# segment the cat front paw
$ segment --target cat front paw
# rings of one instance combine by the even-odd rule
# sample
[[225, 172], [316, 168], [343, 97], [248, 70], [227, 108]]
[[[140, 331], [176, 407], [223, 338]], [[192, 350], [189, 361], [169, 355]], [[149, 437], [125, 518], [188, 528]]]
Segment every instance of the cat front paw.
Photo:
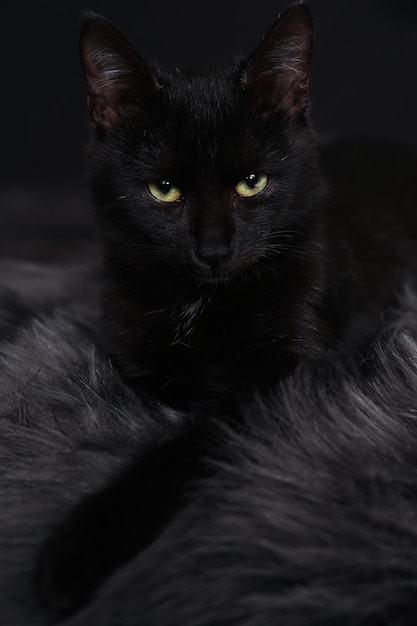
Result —
[[81, 507], [73, 512], [66, 522], [48, 541], [42, 553], [38, 571], [37, 583], [42, 598], [50, 607], [61, 613], [69, 614], [74, 612], [86, 604], [95, 590], [111, 571], [110, 562], [106, 557], [105, 532], [103, 528], [107, 526], [106, 519], [102, 519], [102, 524], [97, 524], [97, 518], [98, 510], [94, 508], [94, 515], [89, 517], [87, 507]]

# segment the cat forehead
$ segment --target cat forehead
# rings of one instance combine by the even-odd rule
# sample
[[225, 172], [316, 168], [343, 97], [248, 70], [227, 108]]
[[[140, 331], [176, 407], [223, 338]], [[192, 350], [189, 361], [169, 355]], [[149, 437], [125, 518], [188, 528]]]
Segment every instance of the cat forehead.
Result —
[[243, 159], [247, 151], [253, 147], [253, 142], [245, 140], [249, 131], [248, 125], [244, 123], [244, 107], [241, 106], [243, 89], [240, 82], [239, 68], [229, 65], [220, 69], [188, 71], [180, 70], [157, 76], [158, 86], [157, 98], [158, 103], [153, 112], [153, 119], [148, 137], [155, 155], [159, 155], [167, 164], [167, 171], [173, 169], [181, 178], [201, 169], [207, 173], [213, 170], [228, 170], [237, 166], [237, 155]]
[[206, 70], [178, 70], [165, 73], [162, 69], [152, 72], [157, 88], [153, 93], [155, 100], [149, 102], [149, 113], [145, 118], [146, 132], [141, 131], [138, 142], [140, 157], [148, 167], [152, 161], [154, 167], [182, 178], [202, 170], [207, 174], [212, 171], [236, 177], [238, 170], [252, 167], [258, 163], [267, 164], [275, 152], [285, 150], [285, 139], [281, 134], [281, 126], [278, 120], [271, 122], [268, 117], [259, 116], [246, 92], [246, 87], [242, 74], [240, 61], [236, 60], [233, 64]]
[[163, 103], [175, 110], [177, 114], [183, 114], [187, 119], [198, 118], [202, 121], [217, 121], [231, 113], [236, 106], [242, 91], [238, 66], [229, 64], [220, 68], [196, 70], [178, 70], [158, 76], [158, 81]]

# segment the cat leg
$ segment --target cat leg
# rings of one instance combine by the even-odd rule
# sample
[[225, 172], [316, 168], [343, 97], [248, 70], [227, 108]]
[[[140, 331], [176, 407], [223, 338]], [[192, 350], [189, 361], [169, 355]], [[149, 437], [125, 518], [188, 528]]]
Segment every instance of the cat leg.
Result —
[[55, 609], [69, 614], [80, 608], [88, 601], [95, 590], [114, 570], [151, 544], [169, 521], [186, 503], [192, 487], [191, 481], [203, 477], [208, 471], [201, 459], [200, 439], [194, 430], [160, 446], [138, 462], [106, 489], [99, 493], [87, 498], [74, 509], [62, 527], [57, 530], [44, 547], [38, 571], [38, 584], [43, 599]]

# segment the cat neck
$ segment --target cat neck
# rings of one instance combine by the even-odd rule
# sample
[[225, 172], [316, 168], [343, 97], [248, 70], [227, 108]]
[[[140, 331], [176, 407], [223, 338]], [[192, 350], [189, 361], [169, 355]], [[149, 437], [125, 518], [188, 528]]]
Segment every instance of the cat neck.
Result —
[[321, 294], [321, 255], [316, 252], [319, 238], [316, 233], [297, 253], [279, 255], [270, 265], [236, 276], [233, 281], [208, 284], [198, 284], [154, 263], [136, 263], [128, 275], [119, 249], [117, 262], [108, 261], [104, 264], [102, 297], [103, 305], [102, 325], [108, 352], [124, 378], [136, 391], [145, 392], [171, 405], [184, 407], [180, 400], [205, 396], [208, 392], [204, 385], [208, 379], [212, 389], [221, 389], [220, 395], [225, 396], [224, 383], [239, 389], [242, 394], [246, 390], [268, 385], [292, 371], [299, 360], [316, 358], [321, 352], [325, 332], [315, 313]]

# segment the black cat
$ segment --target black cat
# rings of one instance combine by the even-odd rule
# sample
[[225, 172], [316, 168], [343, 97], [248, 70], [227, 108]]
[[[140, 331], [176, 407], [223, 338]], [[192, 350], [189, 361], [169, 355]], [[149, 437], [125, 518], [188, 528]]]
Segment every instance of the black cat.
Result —
[[308, 67], [312, 41], [311, 18], [305, 7], [296, 7], [282, 15], [253, 56], [212, 71], [169, 72], [147, 66], [121, 34], [103, 18], [91, 15], [82, 24], [81, 53], [94, 129], [89, 151], [90, 172], [98, 226], [106, 249], [103, 271], [103, 325], [108, 350], [122, 375], [135, 390], [150, 394], [167, 403], [183, 407], [213, 395], [223, 399], [231, 386], [245, 390], [266, 386], [292, 370], [300, 357], [315, 358], [326, 344], [326, 330], [317, 310], [322, 299], [323, 267], [321, 224], [318, 216], [322, 191], [314, 135], [307, 117]]
[[393, 150], [385, 164], [378, 148], [354, 147], [349, 161], [338, 166], [332, 181], [334, 154], [321, 157], [331, 162], [326, 183], [321, 173], [315, 135], [308, 116], [308, 75], [313, 36], [311, 16], [305, 5], [298, 4], [283, 13], [251, 56], [209, 71], [166, 71], [147, 65], [119, 32], [103, 18], [92, 14], [83, 21], [80, 52], [88, 90], [93, 129], [89, 151], [89, 166], [98, 227], [105, 247], [102, 299], [103, 327], [108, 352], [129, 385], [174, 406], [187, 407], [209, 397], [224, 401], [229, 388], [236, 388], [242, 393], [255, 388], [265, 389], [292, 370], [300, 359], [315, 359], [336, 342], [357, 346], [372, 335], [380, 322], [380, 312], [398, 286], [399, 268], [416, 260], [417, 218], [414, 211], [416, 161], [404, 164], [405, 158]]
[[[140, 461], [125, 477], [75, 510], [68, 523], [51, 541], [44, 555], [41, 578], [44, 596], [57, 607], [72, 609], [85, 601], [99, 581], [113, 568], [151, 542], [186, 500], [187, 481], [205, 474], [205, 464], [200, 462], [210, 436], [211, 423], [203, 421], [209, 405], [229, 421], [240, 413], [236, 405], [257, 390], [262, 393], [293, 372], [298, 364], [324, 360], [330, 349], [338, 354], [365, 354], [371, 339], [388, 320], [405, 277], [413, 279], [417, 268], [416, 157], [410, 153], [385, 144], [355, 143], [329, 147], [319, 156], [308, 114], [308, 71], [313, 35], [310, 13], [304, 5], [298, 4], [283, 13], [251, 56], [212, 71], [167, 72], [147, 66], [120, 33], [103, 18], [90, 14], [83, 23], [81, 49], [93, 123], [90, 169], [97, 221], [104, 245], [102, 305], [105, 343], [112, 360], [132, 389], [178, 408], [190, 408], [203, 422], [193, 430]], [[106, 565], [96, 558], [105, 548]]]

